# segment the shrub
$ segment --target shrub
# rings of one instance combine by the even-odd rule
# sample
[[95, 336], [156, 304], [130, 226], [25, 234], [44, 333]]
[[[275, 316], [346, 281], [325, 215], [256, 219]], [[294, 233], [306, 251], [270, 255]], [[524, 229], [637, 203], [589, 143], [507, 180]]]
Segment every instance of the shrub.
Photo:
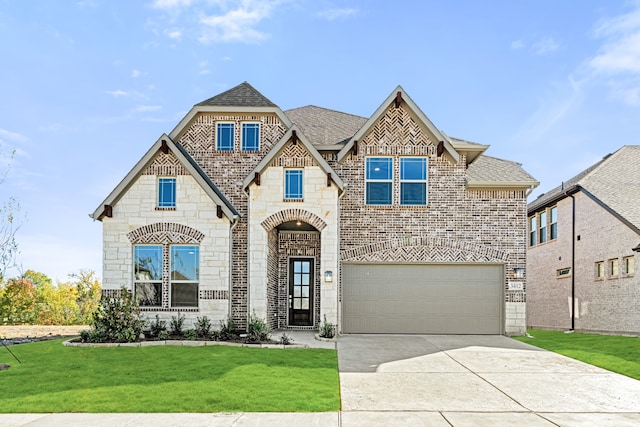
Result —
[[158, 338], [161, 332], [167, 330], [166, 325], [166, 321], [160, 319], [158, 314], [156, 314], [155, 318], [156, 319], [149, 324], [149, 329], [148, 333], [150, 338]]
[[220, 320], [220, 329], [217, 334], [217, 337], [213, 338], [220, 341], [229, 341], [238, 339], [237, 327], [232, 318], [228, 318], [226, 322]]
[[92, 319], [92, 327], [88, 334], [84, 336], [92, 342], [134, 342], [138, 339], [146, 322], [141, 318], [140, 311], [137, 301], [132, 292], [123, 287], [120, 291], [120, 295], [111, 297], [103, 296], [101, 299], [97, 309], [93, 314]]
[[177, 316], [172, 316], [170, 323], [171, 333], [173, 335], [182, 336], [183, 334], [183, 329], [185, 320], [185, 316], [178, 312]]
[[254, 312], [254, 316], [250, 316], [248, 325], [247, 330], [247, 336], [245, 341], [249, 343], [257, 342], [268, 341], [271, 331], [268, 327], [263, 319], [256, 317]]
[[330, 339], [335, 337], [335, 325], [327, 322], [326, 315], [324, 315], [324, 321], [321, 325], [320, 323], [319, 332], [319, 336], [324, 338], [328, 338]]
[[184, 337], [189, 340], [195, 340], [197, 336], [196, 330], [194, 329], [187, 329], [184, 333]]
[[158, 335], [158, 339], [161, 340], [168, 340], [169, 338], [169, 334], [167, 330], [166, 329], [161, 331], [160, 331]]
[[294, 341], [295, 340], [285, 333], [284, 332], [280, 338], [279, 343], [285, 345], [289, 345], [293, 344]]
[[198, 337], [207, 338], [211, 335], [211, 321], [205, 316], [201, 317], [197, 317], [196, 325], [195, 330]]

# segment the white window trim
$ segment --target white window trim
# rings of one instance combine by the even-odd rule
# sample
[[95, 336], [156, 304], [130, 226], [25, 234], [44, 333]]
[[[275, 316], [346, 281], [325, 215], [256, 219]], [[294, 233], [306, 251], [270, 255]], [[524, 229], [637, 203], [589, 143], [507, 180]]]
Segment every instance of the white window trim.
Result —
[[[178, 181], [176, 176], [158, 176], [156, 180], [156, 209], [161, 210], [175, 210], [177, 206], [178, 192]], [[174, 202], [172, 206], [160, 206], [160, 181], [164, 179], [170, 179], [174, 181]]]
[[[632, 256], [627, 256], [623, 257], [623, 263], [622, 265], [624, 269], [622, 273], [623, 277], [631, 277], [634, 275], [635, 271], [635, 259], [634, 255], [630, 255]], [[633, 268], [629, 272], [628, 263], [629, 260], [633, 261], [632, 262]]]
[[[168, 293], [169, 291], [169, 307], [175, 309], [186, 308], [196, 308], [199, 306], [200, 274], [201, 257], [200, 244], [170, 244], [168, 248], [169, 252], [169, 275], [168, 279], [169, 287]], [[175, 247], [198, 247], [198, 280], [175, 280], [171, 278], [172, 266], [173, 263], [172, 250]], [[197, 284], [198, 292], [196, 296], [196, 305], [192, 306], [185, 306], [175, 307], [173, 306], [172, 295], [173, 284], [193, 284]]]
[[[134, 244], [132, 247], [132, 259], [133, 263], [132, 267], [133, 285], [133, 292], [134, 298], [137, 298], [137, 283], [143, 283], [160, 284], [160, 305], [145, 305], [140, 307], [145, 308], [162, 308], [162, 291], [163, 277], [162, 279], [163, 271], [164, 245], [160, 244]], [[136, 256], [136, 248], [140, 248], [143, 247], [160, 247], [160, 270], [161, 278], [152, 280], [140, 280], [136, 278], [135, 258]]]

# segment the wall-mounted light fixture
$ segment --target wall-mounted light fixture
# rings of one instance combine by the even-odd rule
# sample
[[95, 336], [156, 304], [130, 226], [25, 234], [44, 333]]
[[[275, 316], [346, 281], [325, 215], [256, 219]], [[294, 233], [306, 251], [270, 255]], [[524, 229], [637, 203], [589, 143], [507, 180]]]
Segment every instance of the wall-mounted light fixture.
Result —
[[333, 280], [332, 275], [333, 277], [332, 271], [325, 271], [324, 276], [325, 283], [326, 282], [332, 282]]
[[522, 268], [514, 268], [514, 278], [520, 279], [524, 278], [524, 269]]

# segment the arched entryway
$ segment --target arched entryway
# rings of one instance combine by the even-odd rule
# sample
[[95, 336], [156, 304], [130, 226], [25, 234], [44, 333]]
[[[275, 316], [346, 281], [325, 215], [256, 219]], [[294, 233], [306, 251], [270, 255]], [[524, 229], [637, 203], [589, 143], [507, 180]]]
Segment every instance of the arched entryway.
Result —
[[308, 329], [315, 328], [320, 320], [320, 294], [321, 279], [320, 275], [321, 257], [321, 230], [326, 225], [319, 217], [306, 211], [291, 210], [273, 215], [262, 222], [268, 234], [268, 243], [267, 270], [268, 274], [267, 297], [267, 316], [271, 328], [283, 329], [290, 328]]

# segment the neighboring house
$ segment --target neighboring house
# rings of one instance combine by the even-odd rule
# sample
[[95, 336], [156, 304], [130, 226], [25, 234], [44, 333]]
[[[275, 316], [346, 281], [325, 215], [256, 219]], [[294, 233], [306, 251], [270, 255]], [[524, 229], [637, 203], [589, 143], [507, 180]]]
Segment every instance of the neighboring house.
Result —
[[529, 239], [527, 278], [527, 325], [532, 328], [542, 328], [628, 334], [640, 334], [640, 276], [635, 273], [636, 256], [640, 248], [640, 146], [624, 146], [560, 186], [539, 197], [528, 205]]
[[171, 133], [163, 134], [91, 216], [103, 222], [104, 240], [103, 287], [106, 293], [117, 293], [122, 286], [135, 291], [145, 312], [167, 319], [181, 311], [190, 320], [206, 315], [216, 323], [230, 317], [244, 328], [250, 315], [265, 319], [271, 328], [313, 328], [326, 319], [344, 333], [436, 333], [521, 334], [525, 333], [526, 196], [538, 183], [516, 163], [483, 155], [488, 146], [452, 138], [437, 129], [401, 87], [397, 87], [368, 119], [310, 105], [285, 112], [245, 82], [194, 106]]

